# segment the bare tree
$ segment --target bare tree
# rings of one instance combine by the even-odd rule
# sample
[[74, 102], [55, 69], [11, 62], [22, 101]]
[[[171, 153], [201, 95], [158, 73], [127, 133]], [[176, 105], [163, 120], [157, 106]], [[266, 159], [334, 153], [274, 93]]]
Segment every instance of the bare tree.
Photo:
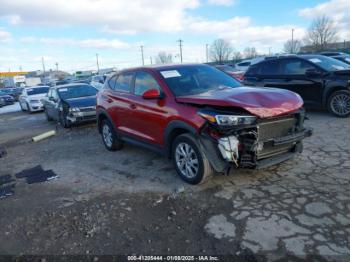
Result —
[[300, 40], [296, 39], [295, 40], [291, 41], [293, 40], [287, 40], [289, 41], [285, 42], [284, 47], [284, 51], [285, 53], [294, 54], [299, 52], [302, 44]]
[[241, 53], [242, 52], [236, 51], [238, 52], [234, 52], [233, 55], [233, 60], [237, 60], [235, 61], [242, 59], [243, 57]]
[[310, 27], [308, 30], [307, 35], [305, 39], [306, 44], [308, 44], [312, 46], [313, 51], [322, 51], [326, 49], [327, 49], [327, 45], [336, 41], [337, 30], [335, 28], [333, 20], [326, 16], [322, 16], [315, 18], [312, 22]]
[[165, 52], [159, 52], [157, 57], [156, 58], [156, 63], [159, 64], [165, 64], [172, 63], [173, 61], [173, 59], [172, 54], [168, 54]]
[[210, 49], [210, 57], [212, 61], [221, 63], [228, 60], [232, 57], [233, 49], [232, 45], [227, 41], [223, 39], [217, 39], [211, 44]]
[[258, 54], [255, 47], [246, 47], [244, 50], [244, 55], [246, 59], [249, 59], [254, 58], [258, 56]]

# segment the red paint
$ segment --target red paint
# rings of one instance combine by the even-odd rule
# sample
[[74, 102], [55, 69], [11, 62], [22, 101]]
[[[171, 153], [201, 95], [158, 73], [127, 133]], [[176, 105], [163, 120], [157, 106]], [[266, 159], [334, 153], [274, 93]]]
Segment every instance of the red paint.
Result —
[[270, 88], [239, 87], [230, 89], [218, 90], [213, 91], [196, 95], [178, 97], [175, 99], [179, 102], [194, 104], [242, 108], [255, 115], [261, 118], [271, 117], [289, 113], [297, 110], [303, 105], [303, 101], [300, 96], [292, 92], [286, 90]]
[[209, 105], [224, 107], [233, 107], [242, 108], [257, 116], [262, 118], [275, 116], [295, 111], [303, 105], [302, 99], [296, 94], [289, 91], [278, 89], [273, 89], [240, 87], [230, 89], [218, 90], [202, 94], [175, 98], [157, 70], [158, 68], [139, 68], [127, 71], [136, 71], [140, 70], [147, 71], [156, 79], [164, 94], [161, 99], [154, 96], [159, 97], [159, 93], [156, 94], [154, 90], [149, 90], [143, 97], [128, 93], [124, 93], [105, 88], [100, 91], [97, 96], [97, 108], [105, 110], [113, 121], [119, 132], [124, 133], [132, 137], [143, 140], [149, 143], [163, 146], [165, 144], [164, 137], [165, 129], [172, 120], [178, 120], [188, 124], [197, 130], [201, 128], [206, 120], [197, 114], [198, 108], [195, 104], [202, 105]]

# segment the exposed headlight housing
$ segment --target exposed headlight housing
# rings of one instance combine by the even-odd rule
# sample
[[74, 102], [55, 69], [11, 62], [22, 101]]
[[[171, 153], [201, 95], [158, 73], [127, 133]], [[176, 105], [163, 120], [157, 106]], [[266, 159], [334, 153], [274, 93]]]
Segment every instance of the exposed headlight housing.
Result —
[[70, 110], [68, 111], [73, 112], [80, 112], [80, 109], [76, 107], [73, 107], [68, 109]]
[[250, 125], [255, 123], [256, 119], [256, 117], [252, 116], [231, 115], [216, 115], [215, 118], [218, 125], [223, 126], [245, 125]]
[[220, 126], [227, 126], [246, 125], [250, 125], [255, 123], [257, 119], [255, 116], [243, 115], [234, 115], [218, 114], [214, 112], [203, 111], [199, 111], [198, 114], [210, 122], [216, 124]]

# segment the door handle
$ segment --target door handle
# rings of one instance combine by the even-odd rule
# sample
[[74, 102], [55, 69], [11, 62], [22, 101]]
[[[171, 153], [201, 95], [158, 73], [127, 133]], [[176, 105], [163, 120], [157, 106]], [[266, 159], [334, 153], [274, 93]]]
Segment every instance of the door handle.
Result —
[[136, 105], [135, 104], [131, 104], [130, 107], [132, 109], [136, 109]]

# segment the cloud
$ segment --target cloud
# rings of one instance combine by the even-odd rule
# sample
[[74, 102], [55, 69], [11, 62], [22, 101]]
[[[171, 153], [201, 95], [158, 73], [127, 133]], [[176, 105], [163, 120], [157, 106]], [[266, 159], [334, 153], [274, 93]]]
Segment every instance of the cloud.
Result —
[[10, 32], [6, 31], [2, 28], [0, 26], [0, 42], [8, 42], [12, 40], [12, 36]]
[[338, 35], [341, 39], [350, 39], [350, 33], [349, 29], [350, 25], [350, 0], [331, 0], [317, 5], [316, 6], [302, 9], [299, 11], [299, 15], [306, 18], [310, 19], [314, 19], [316, 17], [325, 15], [329, 17], [334, 21], [335, 25], [339, 32]]
[[174, 1], [154, 0], [87, 0], [68, 0], [52, 1], [48, 4], [48, 0], [1, 0], [0, 16], [7, 18], [12, 23], [18, 25], [37, 25], [42, 26], [59, 25], [64, 26], [87, 25], [100, 26], [108, 30], [121, 33], [125, 32], [156, 31], [181, 30], [181, 22], [185, 15], [186, 10], [197, 8], [200, 4], [199, 0], [178, 0]]
[[236, 49], [241, 49], [247, 46], [253, 46], [265, 51], [270, 47], [276, 47], [280, 48], [284, 42], [291, 38], [291, 32], [294, 28], [294, 35], [295, 39], [304, 37], [305, 33], [305, 29], [294, 25], [268, 26], [258, 26], [254, 25], [250, 17], [234, 17], [226, 20], [206, 20], [201, 18], [191, 19], [187, 21], [188, 25], [187, 26], [190, 31], [196, 33], [212, 35], [231, 41], [233, 45], [235, 45]]
[[86, 39], [79, 40], [70, 38], [37, 38], [29, 36], [20, 39], [21, 42], [26, 44], [39, 43], [46, 45], [55, 46], [72, 46], [86, 48], [97, 48], [104, 49], [108, 48], [113, 49], [119, 49], [128, 48], [129, 46], [130, 45], [117, 39], [96, 38]]
[[208, 0], [208, 4], [214, 5], [225, 6], [231, 6], [237, 1], [235, 0]]

